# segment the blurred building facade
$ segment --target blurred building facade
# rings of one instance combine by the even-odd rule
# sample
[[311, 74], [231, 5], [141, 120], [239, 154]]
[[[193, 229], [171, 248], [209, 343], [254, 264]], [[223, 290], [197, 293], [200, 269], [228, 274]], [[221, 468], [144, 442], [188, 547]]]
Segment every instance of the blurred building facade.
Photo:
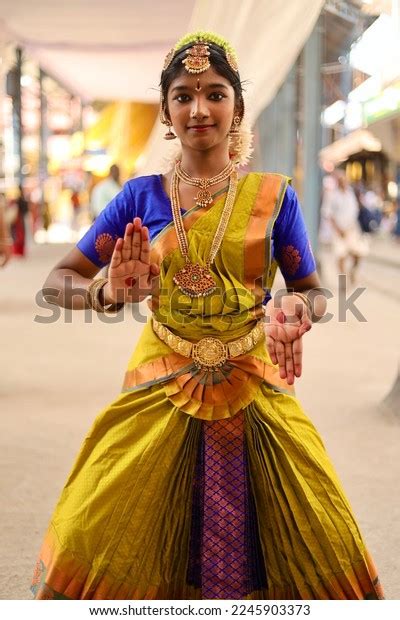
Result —
[[400, 180], [400, 37], [399, 20], [400, 4], [398, 0], [364, 2], [360, 0], [333, 1], [327, 0], [313, 31], [284, 83], [271, 103], [258, 118], [256, 126], [256, 151], [255, 166], [282, 172], [291, 176], [301, 198], [313, 246], [317, 247], [323, 175], [331, 172], [337, 167], [345, 170], [349, 181], [377, 191], [395, 207]]

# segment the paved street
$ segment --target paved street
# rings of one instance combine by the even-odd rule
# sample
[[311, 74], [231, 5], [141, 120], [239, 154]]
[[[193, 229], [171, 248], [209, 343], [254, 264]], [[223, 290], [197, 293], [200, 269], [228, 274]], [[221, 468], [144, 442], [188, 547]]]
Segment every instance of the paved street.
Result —
[[[96, 414], [118, 394], [127, 362], [141, 327], [129, 317], [122, 323], [107, 325], [96, 318], [89, 324], [84, 322], [84, 312], [47, 324], [34, 321], [34, 315], [49, 316], [50, 312], [35, 305], [35, 296], [52, 265], [67, 251], [66, 246], [40, 246], [32, 249], [28, 260], [14, 261], [0, 272], [1, 295], [0, 299], [1, 369], [0, 390], [1, 428], [0, 438], [1, 504], [4, 512], [1, 536], [0, 599], [30, 599], [29, 584], [33, 566], [49, 517], [83, 438]], [[382, 406], [381, 402], [394, 383], [399, 362], [400, 334], [398, 319], [400, 310], [399, 281], [400, 267], [369, 259], [363, 266], [359, 284], [367, 283], [367, 289], [355, 302], [367, 322], [361, 322], [348, 313], [346, 322], [339, 321], [337, 296], [329, 301], [329, 310], [335, 317], [325, 325], [315, 325], [305, 339], [304, 375], [298, 383], [297, 394], [322, 435], [340, 476], [370, 550], [374, 557], [389, 599], [400, 598], [400, 458], [400, 417]], [[325, 283], [335, 289], [334, 270], [328, 260], [324, 265]]]

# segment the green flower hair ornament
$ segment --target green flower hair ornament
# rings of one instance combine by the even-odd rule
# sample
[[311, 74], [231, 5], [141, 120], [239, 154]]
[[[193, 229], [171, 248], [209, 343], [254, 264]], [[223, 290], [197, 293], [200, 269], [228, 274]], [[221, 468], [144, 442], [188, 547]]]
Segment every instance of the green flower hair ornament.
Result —
[[[236, 72], [238, 72], [238, 62], [236, 53], [234, 49], [227, 40], [213, 32], [201, 31], [195, 31], [197, 32], [187, 34], [180, 39], [167, 55], [164, 65], [164, 71], [172, 61], [176, 53], [182, 48], [191, 43], [195, 46], [199, 43], [199, 49], [192, 52], [188, 50], [189, 56], [199, 56], [203, 58], [207, 54], [208, 56], [207, 43], [213, 43], [224, 49], [227, 60], [232, 69]], [[200, 66], [204, 70], [206, 65], [200, 61]], [[189, 72], [202, 72], [194, 70]], [[197, 63], [195, 59], [193, 63]]]
[[202, 31], [196, 31], [196, 32], [187, 34], [178, 41], [174, 47], [174, 51], [176, 52], [183, 47], [190, 43], [200, 42], [209, 43], [213, 43], [223, 48], [227, 54], [228, 52], [237, 62], [237, 57], [236, 53], [234, 49], [227, 40], [217, 34], [212, 32]]

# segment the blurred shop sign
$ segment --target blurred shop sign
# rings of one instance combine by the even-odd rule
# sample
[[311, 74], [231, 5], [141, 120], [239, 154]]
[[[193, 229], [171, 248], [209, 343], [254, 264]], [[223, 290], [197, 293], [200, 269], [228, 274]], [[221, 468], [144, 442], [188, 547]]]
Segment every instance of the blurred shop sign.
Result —
[[400, 113], [400, 81], [384, 89], [378, 96], [374, 97], [363, 103], [363, 117], [364, 123], [368, 125], [378, 120]]
[[352, 155], [363, 151], [378, 152], [382, 150], [382, 143], [369, 131], [365, 129], [358, 129], [354, 131], [323, 148], [319, 153], [319, 159], [323, 168], [327, 170], [326, 166], [330, 164], [337, 165], [341, 162], [346, 160]]

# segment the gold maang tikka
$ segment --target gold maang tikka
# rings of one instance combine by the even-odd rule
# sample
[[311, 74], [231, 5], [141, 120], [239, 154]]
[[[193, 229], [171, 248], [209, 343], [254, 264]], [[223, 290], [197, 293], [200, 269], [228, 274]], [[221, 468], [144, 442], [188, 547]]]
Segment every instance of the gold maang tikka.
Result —
[[204, 72], [210, 68], [210, 64], [209, 57], [210, 55], [209, 46], [207, 43], [199, 42], [189, 48], [186, 52], [187, 56], [182, 62], [188, 72], [192, 74], [198, 74]]

